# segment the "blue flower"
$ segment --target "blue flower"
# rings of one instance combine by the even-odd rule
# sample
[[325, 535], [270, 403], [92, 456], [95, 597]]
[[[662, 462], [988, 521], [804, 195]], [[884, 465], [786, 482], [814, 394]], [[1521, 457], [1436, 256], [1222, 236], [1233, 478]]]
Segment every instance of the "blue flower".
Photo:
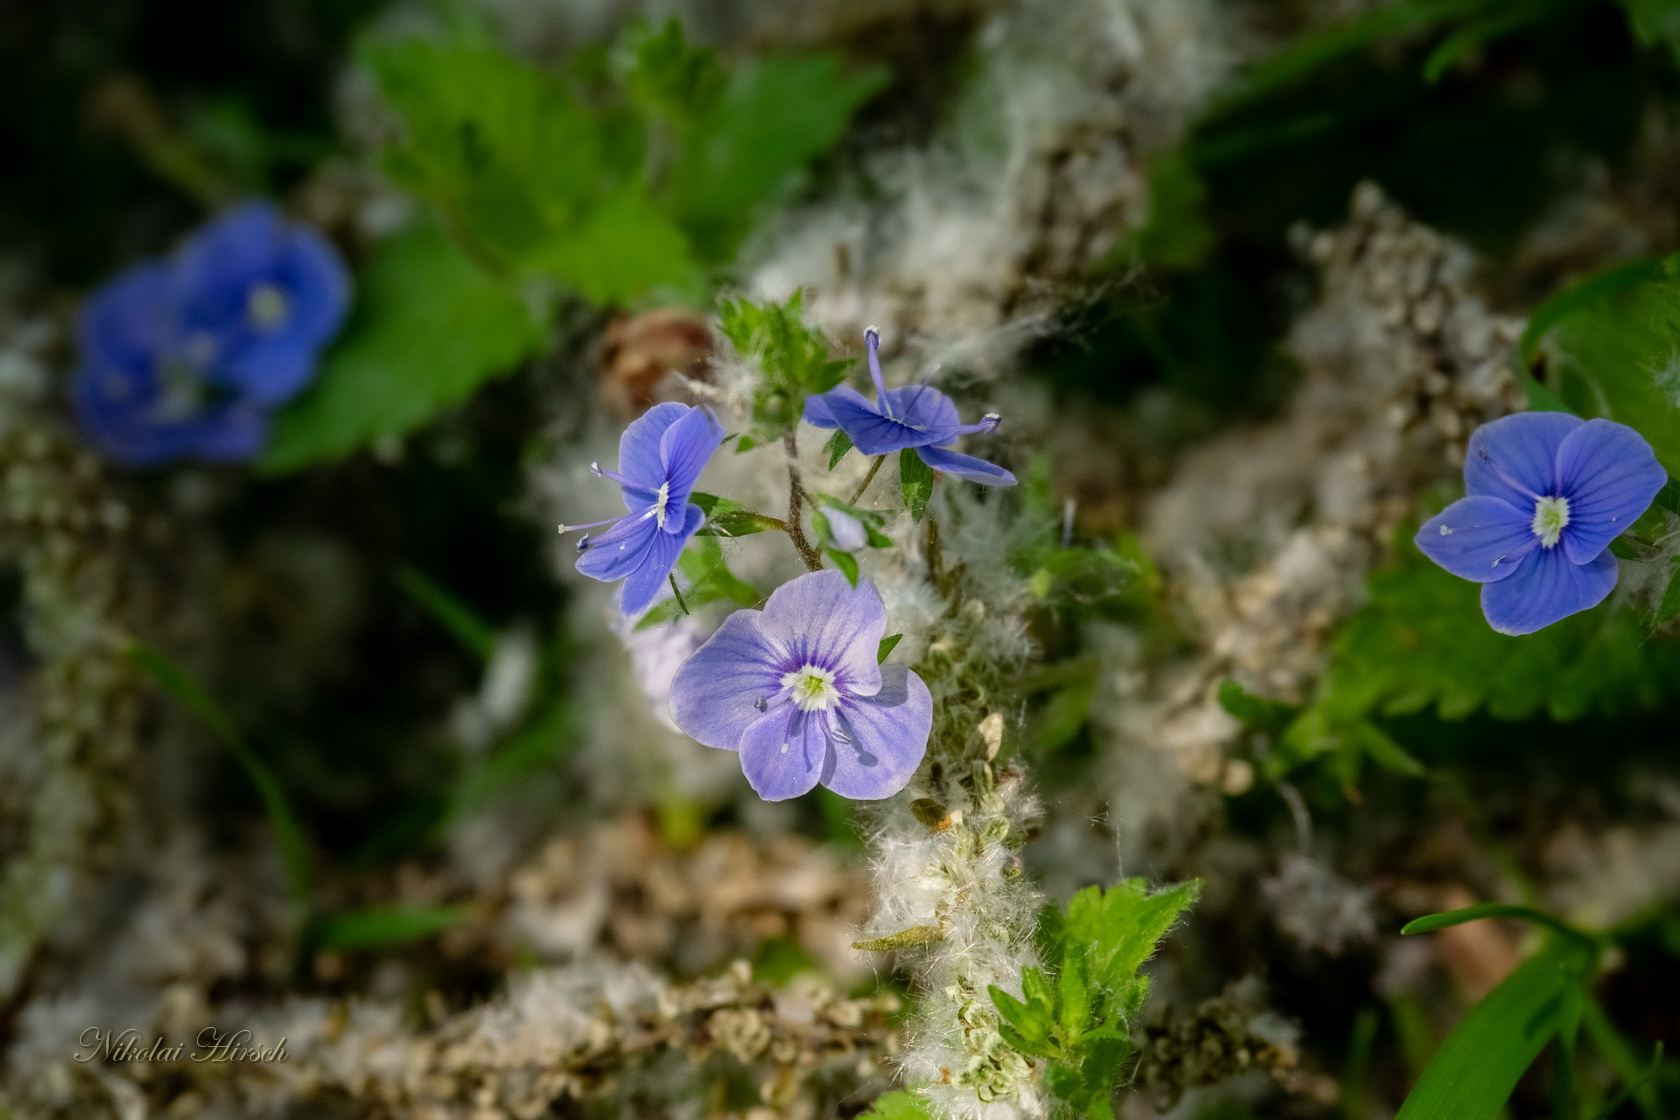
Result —
[[1526, 412], [1483, 425], [1471, 437], [1464, 471], [1467, 495], [1424, 524], [1415, 538], [1420, 551], [1454, 575], [1482, 584], [1483, 613], [1495, 631], [1514, 635], [1528, 634], [1601, 602], [1615, 586], [1619, 570], [1608, 544], [1644, 513], [1668, 479], [1648, 443], [1630, 427], [1604, 419], [1584, 420], [1559, 412]]
[[879, 333], [871, 327], [866, 332], [868, 363], [876, 391], [875, 403], [848, 386], [842, 386], [806, 399], [803, 419], [817, 428], [841, 429], [861, 452], [872, 457], [912, 447], [930, 468], [987, 485], [1014, 485], [1017, 481], [1011, 472], [978, 458], [948, 450], [960, 434], [995, 431], [1001, 419], [997, 415], [986, 415], [978, 424], [962, 425], [952, 398], [925, 384], [888, 390], [885, 386], [878, 353]]
[[591, 472], [620, 483], [627, 515], [586, 525], [560, 526], [561, 532], [609, 524], [613, 527], [596, 537], [586, 536], [579, 541], [577, 567], [582, 574], [606, 582], [625, 580], [620, 607], [627, 616], [638, 616], [653, 603], [686, 544], [706, 519], [703, 511], [688, 500], [700, 474], [723, 440], [723, 429], [708, 409], [673, 402], [655, 406], [625, 429], [620, 442], [619, 471], [607, 471], [592, 463]]
[[777, 801], [799, 796], [820, 783], [844, 797], [866, 801], [889, 797], [907, 784], [923, 757], [932, 726], [932, 699], [924, 681], [902, 664], [878, 664], [877, 651], [886, 628], [886, 611], [877, 590], [866, 580], [854, 588], [840, 572], [825, 570], [803, 575], [775, 590], [761, 610], [739, 610], [679, 669], [671, 687], [670, 708], [676, 725], [704, 745], [737, 751], [748, 783], [764, 800]]
[[190, 456], [223, 461], [250, 459], [266, 442], [268, 411], [303, 389], [313, 375], [320, 350], [342, 326], [352, 289], [345, 266], [331, 245], [312, 228], [285, 223], [272, 205], [252, 202], [232, 210], [196, 233], [171, 260], [145, 262], [124, 272], [93, 295], [82, 311], [78, 331], [81, 365], [71, 387], [72, 402], [85, 433], [112, 460], [137, 467]]

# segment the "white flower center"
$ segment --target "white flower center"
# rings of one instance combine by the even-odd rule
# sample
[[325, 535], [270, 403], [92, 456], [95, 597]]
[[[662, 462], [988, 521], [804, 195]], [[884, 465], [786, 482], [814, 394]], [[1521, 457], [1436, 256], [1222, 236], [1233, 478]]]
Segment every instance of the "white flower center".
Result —
[[270, 331], [284, 324], [290, 313], [289, 302], [285, 293], [273, 284], [261, 284], [252, 288], [247, 297], [246, 311], [251, 322], [259, 330]]
[[1535, 511], [1531, 526], [1533, 533], [1540, 538], [1542, 548], [1553, 548], [1558, 542], [1562, 531], [1570, 522], [1569, 501], [1562, 497], [1541, 497], [1536, 500]]
[[791, 690], [793, 700], [801, 711], [826, 710], [839, 701], [840, 695], [834, 684], [834, 673], [810, 663], [800, 669], [789, 672], [782, 677], [781, 686]]
[[668, 515], [667, 511], [670, 483], [667, 481], [662, 483], [657, 493], [654, 509], [657, 527], [663, 529], [666, 523]]

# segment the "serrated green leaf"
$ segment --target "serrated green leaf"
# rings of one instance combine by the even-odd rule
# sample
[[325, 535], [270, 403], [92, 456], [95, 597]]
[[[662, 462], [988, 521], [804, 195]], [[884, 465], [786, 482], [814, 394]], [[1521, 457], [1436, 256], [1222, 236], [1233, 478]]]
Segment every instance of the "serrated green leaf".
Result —
[[802, 293], [796, 290], [785, 303], [726, 300], [720, 304], [719, 328], [739, 354], [756, 362], [761, 371], [761, 383], [753, 395], [754, 430], [766, 442], [794, 429], [802, 418], [805, 397], [827, 391], [839, 383], [849, 362], [829, 360], [827, 340], [821, 332], [803, 323]]
[[849, 436], [842, 430], [836, 429], [823, 447], [828, 460], [828, 469], [832, 471], [850, 450], [854, 446]]
[[857, 1120], [934, 1120], [935, 1114], [923, 1098], [911, 1092], [898, 1091], [883, 1095], [875, 1101], [871, 1111]]
[[419, 228], [395, 235], [378, 247], [359, 277], [356, 307], [343, 334], [325, 356], [313, 386], [276, 414], [271, 437], [258, 465], [266, 473], [280, 473], [343, 456], [383, 437], [404, 434], [470, 397], [486, 380], [512, 371], [540, 345], [543, 335], [516, 291], [484, 275], [435, 229]]
[[937, 926], [915, 926], [878, 938], [857, 940], [852, 943], [853, 948], [865, 951], [884, 952], [926, 944], [940, 940], [945, 935]]
[[1086, 970], [1086, 947], [1075, 941], [1069, 941], [1057, 976], [1059, 1004], [1057, 1016], [1063, 1038], [1077, 1039], [1091, 1027], [1088, 1021], [1092, 1003], [1090, 979]]
[[903, 637], [902, 633], [885, 636], [879, 644], [877, 654], [878, 663], [883, 663]]
[[917, 522], [924, 517], [932, 493], [934, 473], [911, 447], [900, 451], [900, 487], [906, 508]]
[[1514, 637], [1494, 633], [1481, 614], [1478, 586], [1437, 568], [1405, 540], [1395, 563], [1369, 577], [1369, 605], [1343, 623], [1332, 641], [1330, 665], [1312, 704], [1285, 732], [1270, 769], [1278, 775], [1311, 758], [1334, 752], [1367, 753], [1387, 766], [1400, 760], [1382, 752], [1365, 727], [1371, 718], [1433, 708], [1442, 719], [1461, 719], [1479, 710], [1508, 721], [1544, 712], [1559, 722], [1650, 707], [1673, 693], [1680, 678], [1680, 644], [1663, 638], [1649, 639], [1641, 618], [1629, 608], [1611, 605], [1574, 615], [1533, 635]]
[[672, 214], [693, 239], [702, 260], [715, 264], [730, 261], [764, 206], [780, 200], [797, 185], [799, 172], [811, 158], [829, 149], [842, 133], [855, 110], [887, 82], [887, 72], [878, 68], [847, 74], [833, 54], [806, 58], [764, 57], [749, 62], [729, 77], [725, 86], [695, 115], [685, 143], [664, 180], [662, 198]]
[[1489, 1120], [1499, 1113], [1521, 1077], [1551, 1038], [1565, 1025], [1592, 970], [1593, 954], [1571, 939], [1554, 939], [1520, 966], [1466, 1014], [1427, 1067], [1402, 1106], [1396, 1120]]
[[1085, 945], [1085, 962], [1093, 982], [1116, 988], [1129, 981], [1157, 947], [1157, 943], [1199, 893], [1199, 883], [1191, 881], [1151, 895], [1143, 879], [1127, 879], [1104, 891], [1096, 886], [1078, 892], [1068, 903], [1064, 942]]

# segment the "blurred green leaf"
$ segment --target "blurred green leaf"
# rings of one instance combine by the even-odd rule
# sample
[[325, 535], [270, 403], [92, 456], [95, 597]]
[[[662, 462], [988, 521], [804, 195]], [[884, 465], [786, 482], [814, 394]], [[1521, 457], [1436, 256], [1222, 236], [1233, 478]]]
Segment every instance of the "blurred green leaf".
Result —
[[465, 650], [483, 661], [488, 661], [493, 653], [497, 638], [496, 629], [469, 605], [415, 567], [404, 565], [398, 569], [393, 578], [403, 591], [454, 638]]
[[403, 943], [434, 936], [458, 925], [472, 914], [469, 906], [410, 907], [387, 906], [322, 915], [313, 924], [307, 936], [316, 950], [361, 950]]
[[856, 1120], [935, 1120], [936, 1114], [923, 1098], [911, 1092], [897, 1091], [883, 1095], [876, 1100], [870, 1112], [862, 1115]]
[[900, 453], [900, 487], [905, 506], [915, 520], [920, 521], [925, 515], [933, 490], [934, 472], [920, 457], [913, 448], [903, 448]]
[[1543, 925], [1561, 936], [1574, 939], [1590, 950], [1595, 943], [1594, 939], [1546, 912], [1529, 906], [1494, 903], [1484, 903], [1450, 911], [1423, 916], [1409, 922], [1400, 930], [1403, 935], [1427, 933], [1473, 921], [1503, 918], [1523, 920]]
[[1299, 706], [1282, 703], [1248, 693], [1235, 680], [1227, 678], [1219, 686], [1217, 697], [1219, 703], [1225, 711], [1251, 729], [1274, 734], [1282, 730], [1300, 714]]
[[128, 658], [173, 699], [200, 719], [229, 751], [242, 768], [258, 794], [275, 835], [294, 900], [306, 911], [310, 908], [313, 891], [309, 843], [280, 782], [262, 759], [253, 751], [232, 720], [185, 669], [159, 651], [136, 641], [127, 648]]
[[258, 466], [267, 473], [280, 473], [343, 456], [381, 438], [404, 434], [467, 399], [484, 381], [511, 370], [538, 348], [543, 335], [517, 293], [475, 267], [438, 231], [422, 227], [396, 235], [380, 245], [359, 276], [357, 304], [344, 334], [326, 355], [314, 385], [276, 415], [272, 435]]
[[1594, 955], [1572, 939], [1554, 939], [1520, 966], [1468, 1012], [1427, 1067], [1402, 1106], [1396, 1120], [1490, 1120], [1500, 1112], [1520, 1078], [1552, 1038], [1569, 1023], [1594, 963]]
[[847, 74], [835, 55], [819, 55], [807, 58], [763, 57], [748, 62], [729, 77], [724, 87], [695, 113], [686, 141], [661, 184], [658, 197], [693, 240], [700, 259], [713, 265], [729, 262], [766, 205], [784, 199], [798, 184], [798, 173], [809, 160], [832, 147], [857, 108], [887, 84], [888, 74], [879, 67]]

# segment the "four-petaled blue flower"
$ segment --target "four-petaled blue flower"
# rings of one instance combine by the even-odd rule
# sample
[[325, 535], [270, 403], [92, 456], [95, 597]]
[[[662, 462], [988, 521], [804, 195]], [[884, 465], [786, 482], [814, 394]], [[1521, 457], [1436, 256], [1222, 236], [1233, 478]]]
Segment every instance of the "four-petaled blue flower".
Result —
[[577, 569], [584, 575], [606, 582], [625, 580], [620, 607], [627, 616], [638, 616], [655, 601], [684, 547], [706, 519], [702, 509], [688, 500], [702, 471], [723, 440], [723, 429], [708, 409], [671, 402], [657, 405], [630, 425], [621, 436], [618, 472], [605, 470], [592, 463], [592, 473], [619, 482], [628, 515], [586, 525], [560, 526], [561, 532], [610, 524], [614, 527], [596, 537], [586, 536], [578, 543]]
[[1013, 473], [976, 457], [962, 454], [949, 449], [959, 435], [995, 431], [1001, 418], [990, 414], [976, 424], [962, 425], [952, 398], [925, 384], [887, 390], [878, 356], [879, 334], [873, 327], [866, 331], [868, 364], [877, 395], [874, 403], [849, 386], [839, 386], [823, 394], [806, 399], [803, 419], [817, 428], [842, 430], [862, 454], [876, 456], [912, 447], [930, 468], [987, 485], [1015, 485]]
[[1616, 584], [1619, 568], [1607, 545], [1644, 513], [1668, 479], [1648, 443], [1630, 427], [1603, 419], [1584, 420], [1559, 412], [1530, 412], [1509, 416], [1482, 426], [1471, 436], [1464, 472], [1467, 495], [1424, 524], [1415, 538], [1421, 551], [1452, 574], [1483, 584], [1481, 603], [1488, 622], [1498, 633], [1526, 635], [1601, 602]]
[[82, 363], [71, 387], [72, 402], [86, 435], [113, 461], [138, 467], [190, 456], [219, 461], [249, 460], [266, 443], [268, 411], [304, 388], [314, 374], [319, 351], [341, 327], [350, 300], [351, 282], [340, 256], [321, 235], [309, 227], [285, 223], [273, 205], [252, 202], [226, 213], [193, 236], [171, 260], [143, 262], [120, 275], [93, 295], [82, 311], [78, 332]]
[[762, 799], [776, 801], [799, 796], [819, 783], [845, 797], [861, 800], [886, 799], [906, 785], [924, 756], [932, 724], [932, 700], [924, 681], [902, 664], [878, 664], [877, 651], [886, 628], [886, 612], [878, 591], [866, 580], [854, 588], [840, 572], [825, 570], [801, 576], [773, 591], [762, 610], [739, 610], [679, 669], [671, 688], [670, 707], [676, 725], [704, 745], [737, 751], [747, 780]]

